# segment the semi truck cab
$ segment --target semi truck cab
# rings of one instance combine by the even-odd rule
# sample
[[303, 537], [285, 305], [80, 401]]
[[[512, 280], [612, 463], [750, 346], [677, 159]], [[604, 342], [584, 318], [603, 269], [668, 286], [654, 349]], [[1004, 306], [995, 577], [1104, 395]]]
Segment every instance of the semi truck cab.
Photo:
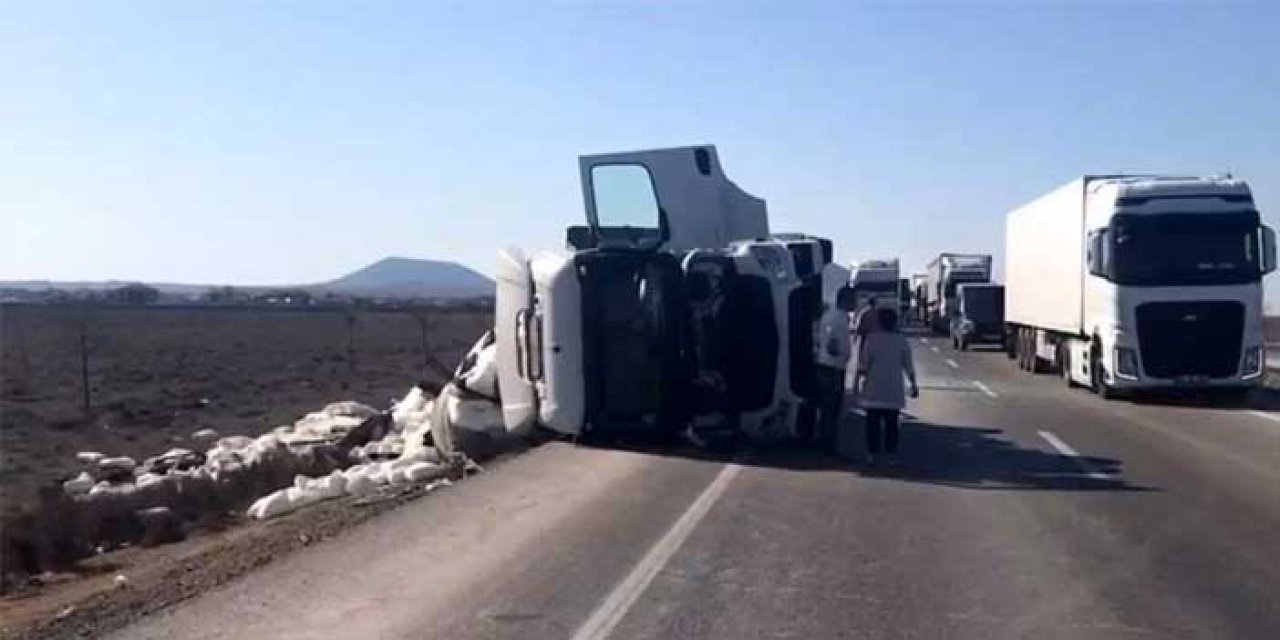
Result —
[[1246, 182], [1228, 178], [1139, 178], [1099, 182], [1087, 191], [1085, 303], [1089, 340], [1073, 340], [1070, 374], [1076, 381], [1102, 387], [1104, 391], [1169, 386], [1255, 386], [1266, 376], [1262, 277], [1275, 270], [1275, 232], [1263, 225]]

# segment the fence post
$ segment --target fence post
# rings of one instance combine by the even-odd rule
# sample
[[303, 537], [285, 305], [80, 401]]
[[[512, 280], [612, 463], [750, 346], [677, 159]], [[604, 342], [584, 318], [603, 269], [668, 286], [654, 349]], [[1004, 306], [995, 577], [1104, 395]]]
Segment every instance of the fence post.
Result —
[[85, 303], [81, 303], [79, 308], [78, 325], [78, 340], [82, 393], [82, 409], [87, 413], [92, 407], [90, 372], [88, 332], [89, 306]]
[[410, 313], [417, 322], [420, 330], [420, 336], [423, 359], [423, 380], [428, 380], [433, 373], [446, 381], [451, 378], [453, 372], [432, 354], [429, 336], [434, 324], [432, 320], [432, 310], [424, 308], [417, 308]]
[[356, 361], [355, 332], [357, 321], [356, 312], [352, 309], [348, 309], [344, 312], [348, 333], [347, 353], [349, 366], [349, 371], [353, 376], [357, 370]]

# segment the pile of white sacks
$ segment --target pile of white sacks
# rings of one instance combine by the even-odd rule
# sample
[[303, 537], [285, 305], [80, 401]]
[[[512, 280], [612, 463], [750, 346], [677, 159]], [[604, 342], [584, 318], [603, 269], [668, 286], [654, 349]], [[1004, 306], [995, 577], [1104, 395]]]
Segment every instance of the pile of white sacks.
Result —
[[[450, 467], [445, 462], [445, 457], [430, 442], [434, 400], [428, 399], [422, 389], [415, 387], [400, 401], [396, 403], [391, 413], [390, 430], [380, 439], [351, 449], [348, 455], [356, 464], [345, 469], [336, 469], [322, 477], [295, 476], [293, 486], [275, 491], [256, 500], [247, 511], [248, 516], [259, 519], [272, 518], [318, 502], [349, 495], [363, 497], [375, 494], [386, 486], [400, 487], [429, 482], [446, 482]], [[302, 420], [323, 430], [331, 427], [319, 416], [312, 414]]]
[[97, 510], [138, 510], [163, 505], [190, 517], [204, 511], [225, 508], [259, 495], [246, 512], [251, 518], [269, 519], [321, 501], [347, 496], [366, 497], [384, 490], [420, 485], [437, 486], [471, 466], [474, 443], [498, 440], [507, 436], [497, 400], [495, 349], [488, 333], [469, 352], [450, 383], [434, 398], [416, 385], [386, 413], [353, 401], [338, 402], [255, 438], [244, 436], [220, 437], [210, 429], [192, 434], [193, 442], [213, 445], [203, 453], [177, 448], [139, 464], [132, 459], [84, 451], [77, 456], [87, 470], [63, 485], [64, 491], [78, 503], [102, 503]]

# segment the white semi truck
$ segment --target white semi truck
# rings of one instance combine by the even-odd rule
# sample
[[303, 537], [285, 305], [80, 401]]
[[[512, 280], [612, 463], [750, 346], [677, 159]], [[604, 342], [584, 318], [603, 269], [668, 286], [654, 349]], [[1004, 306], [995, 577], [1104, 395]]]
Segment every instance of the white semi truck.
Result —
[[956, 288], [961, 283], [990, 283], [992, 273], [992, 259], [990, 255], [976, 254], [942, 253], [928, 264], [927, 271], [925, 321], [935, 334], [946, 335], [949, 331], [951, 319], [956, 310]]
[[873, 297], [880, 308], [898, 309], [900, 295], [899, 260], [895, 259], [883, 259], [865, 260], [850, 265], [851, 277], [850, 285], [854, 292], [857, 308], [864, 308]]
[[1083, 176], [1009, 213], [1006, 222], [1006, 350], [1027, 371], [1055, 370], [1070, 384], [1088, 385], [1105, 398], [1133, 390], [1174, 387], [1246, 389], [1261, 384], [1265, 374], [1262, 277], [1275, 269], [1275, 233], [1262, 225], [1249, 188], [1243, 180], [1221, 177]]

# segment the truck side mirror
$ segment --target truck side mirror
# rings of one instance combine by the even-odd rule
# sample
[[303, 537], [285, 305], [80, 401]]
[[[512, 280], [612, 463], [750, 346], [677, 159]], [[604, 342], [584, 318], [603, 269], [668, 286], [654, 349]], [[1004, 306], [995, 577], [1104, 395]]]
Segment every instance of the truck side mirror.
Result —
[[1090, 275], [1107, 278], [1108, 272], [1106, 261], [1105, 243], [1107, 235], [1105, 230], [1098, 230], [1090, 233], [1088, 239], [1087, 248], [1087, 257], [1088, 271]]
[[1277, 256], [1275, 231], [1271, 228], [1263, 225], [1261, 228], [1262, 247], [1261, 262], [1261, 273], [1264, 275], [1271, 273], [1277, 269]]

